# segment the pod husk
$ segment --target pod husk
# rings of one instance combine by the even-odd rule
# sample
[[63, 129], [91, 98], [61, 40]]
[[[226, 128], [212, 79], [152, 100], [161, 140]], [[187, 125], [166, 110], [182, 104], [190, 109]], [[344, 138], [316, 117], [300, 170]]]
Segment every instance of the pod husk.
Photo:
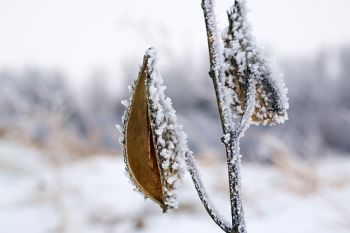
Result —
[[148, 197], [155, 201], [163, 208], [165, 206], [161, 180], [159, 164], [156, 153], [153, 140], [153, 133], [150, 124], [150, 118], [148, 108], [148, 103], [146, 81], [148, 75], [147, 70], [147, 65], [148, 57], [146, 57], [138, 79], [136, 83], [134, 93], [131, 104], [130, 109], [128, 122], [126, 128], [125, 136], [126, 140], [125, 143], [125, 148], [127, 156], [127, 165], [129, 173], [138, 189]]
[[[227, 12], [229, 24], [223, 36], [225, 53], [224, 51], [225, 74], [226, 78], [224, 84], [232, 93], [233, 98], [231, 102], [231, 107], [236, 114], [242, 116], [244, 112], [245, 101], [245, 96], [247, 89], [247, 81], [248, 73], [253, 73], [256, 80], [256, 90], [255, 107], [251, 117], [251, 123], [255, 124], [272, 125], [284, 122], [288, 117], [286, 110], [288, 109], [287, 99], [287, 91], [284, 87], [284, 83], [270, 67], [270, 65], [262, 55], [251, 36], [249, 25], [246, 21], [245, 17], [245, 7], [244, 2], [235, 0], [234, 6]], [[240, 55], [235, 53], [239, 51]]]
[[[278, 91], [270, 81], [268, 78], [262, 77], [263, 78], [257, 81], [256, 88], [255, 105], [254, 110], [251, 116], [251, 123], [258, 125], [260, 124], [265, 125], [273, 125], [277, 123], [282, 123], [288, 116], [285, 108], [280, 103], [280, 98]], [[245, 95], [247, 88], [246, 78], [247, 74], [233, 73], [226, 74], [232, 79], [225, 82], [225, 86], [230, 89], [235, 93], [231, 106], [234, 112], [242, 117], [243, 113], [246, 99], [245, 101]]]
[[146, 53], [138, 78], [131, 87], [132, 95], [130, 100], [130, 104], [125, 101], [123, 102], [126, 108], [123, 118], [123, 123], [124, 127], [119, 129], [122, 134], [120, 141], [123, 145], [124, 149], [124, 158], [126, 165], [126, 170], [130, 178], [136, 189], [155, 202], [160, 205], [164, 212], [177, 207], [176, 189], [183, 176], [185, 168], [184, 161], [184, 157], [186, 146], [186, 138], [182, 131], [182, 126], [178, 125], [175, 113], [171, 105], [170, 99], [164, 95], [165, 86], [162, 85], [163, 81], [156, 67], [155, 52], [151, 47]]

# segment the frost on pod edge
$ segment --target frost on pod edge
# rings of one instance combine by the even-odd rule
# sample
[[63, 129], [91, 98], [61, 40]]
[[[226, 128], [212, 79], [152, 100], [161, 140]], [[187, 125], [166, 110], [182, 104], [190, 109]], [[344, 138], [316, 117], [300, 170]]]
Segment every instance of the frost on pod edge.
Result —
[[[160, 204], [164, 211], [177, 207], [178, 205], [176, 190], [183, 178], [185, 170], [185, 154], [188, 149], [185, 134], [182, 130], [182, 126], [177, 123], [176, 113], [172, 106], [171, 100], [165, 96], [164, 92], [166, 88], [163, 84], [163, 80], [156, 67], [156, 52], [151, 47], [146, 53], [143, 66], [140, 71], [139, 78], [131, 88], [132, 96], [129, 103], [123, 103], [126, 107], [123, 118], [123, 127], [117, 127], [122, 134], [120, 141], [124, 148], [123, 153], [127, 172], [138, 190], [148, 197]], [[135, 153], [140, 145], [145, 148], [144, 153]], [[141, 112], [146, 116], [140, 117]], [[146, 171], [139, 171], [140, 167]], [[140, 99], [141, 92], [144, 93]], [[144, 181], [145, 177], [149, 179]], [[143, 131], [147, 133], [142, 134]]]

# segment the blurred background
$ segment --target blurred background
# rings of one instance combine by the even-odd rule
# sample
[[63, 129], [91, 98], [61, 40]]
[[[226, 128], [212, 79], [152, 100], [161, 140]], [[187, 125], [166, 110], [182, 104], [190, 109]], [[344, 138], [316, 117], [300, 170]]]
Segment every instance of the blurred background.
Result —
[[[170, 97], [189, 138], [190, 148], [195, 152], [208, 187], [218, 208], [229, 218], [229, 208], [225, 154], [220, 142], [221, 130], [212, 83], [208, 75], [209, 67], [205, 27], [199, 0], [160, 1], [120, 0], [0, 0], [0, 233], [35, 232], [114, 232], [122, 233], [137, 232], [220, 232], [202, 207], [188, 177], [181, 189], [179, 209], [165, 215], [155, 204], [136, 193], [125, 175], [116, 125], [121, 123], [121, 116], [124, 110], [119, 101], [129, 98], [128, 85], [136, 78], [145, 50], [152, 45], [157, 49], [161, 72], [167, 86], [166, 94]], [[249, 18], [258, 42], [275, 61], [277, 69], [284, 74], [290, 100], [289, 120], [285, 124], [272, 127], [252, 126], [242, 140], [243, 168], [243, 191], [249, 232], [307, 233], [350, 232], [350, 26], [350, 2], [346, 0], [248, 0]], [[219, 25], [223, 29], [226, 25], [226, 11], [233, 2], [229, 0], [216, 0]]]

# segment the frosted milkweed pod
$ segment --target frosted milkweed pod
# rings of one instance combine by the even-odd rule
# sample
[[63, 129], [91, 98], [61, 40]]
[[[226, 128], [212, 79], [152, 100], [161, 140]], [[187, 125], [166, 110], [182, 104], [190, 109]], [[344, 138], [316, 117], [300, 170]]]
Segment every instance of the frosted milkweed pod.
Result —
[[231, 107], [236, 114], [243, 115], [245, 102], [245, 94], [247, 90], [247, 77], [251, 75], [257, 82], [256, 87], [255, 105], [251, 118], [251, 123], [267, 125], [273, 125], [277, 123], [283, 123], [288, 117], [287, 111], [289, 107], [288, 102], [287, 90], [280, 74], [275, 72], [271, 63], [263, 55], [261, 51], [257, 46], [251, 34], [251, 29], [246, 17], [246, 11], [245, 0], [235, 0], [234, 4], [228, 12], [228, 17], [229, 25], [223, 33], [224, 51], [223, 53], [224, 57], [225, 81], [226, 92], [229, 97]]
[[165, 96], [164, 92], [166, 88], [163, 84], [163, 80], [156, 67], [156, 54], [153, 48], [147, 50], [138, 78], [131, 88], [132, 96], [129, 102], [124, 102], [126, 109], [123, 118], [123, 127], [119, 128], [122, 134], [120, 142], [124, 145], [124, 158], [126, 166], [126, 170], [136, 189], [143, 193], [146, 197], [151, 199], [160, 205], [164, 212], [178, 206], [176, 190], [183, 178], [185, 169], [186, 136], [182, 131], [182, 126], [177, 123], [177, 118], [170, 99]]

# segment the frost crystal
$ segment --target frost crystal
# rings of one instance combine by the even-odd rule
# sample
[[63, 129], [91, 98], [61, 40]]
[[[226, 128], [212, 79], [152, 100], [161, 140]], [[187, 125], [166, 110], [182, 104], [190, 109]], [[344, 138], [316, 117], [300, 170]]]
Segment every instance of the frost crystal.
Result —
[[166, 88], [163, 84], [163, 80], [159, 72], [156, 67], [156, 54], [154, 49], [150, 49], [146, 52], [149, 57], [148, 70], [149, 77], [147, 80], [149, 103], [149, 108], [151, 119], [151, 123], [152, 127], [156, 133], [154, 134], [154, 138], [156, 149], [160, 155], [159, 158], [164, 179], [163, 184], [164, 188], [165, 200], [166, 205], [170, 208], [176, 208], [178, 205], [175, 189], [183, 179], [185, 170], [185, 153], [188, 151], [186, 135], [182, 131], [182, 125], [178, 124], [175, 110], [172, 108], [172, 104], [170, 98], [166, 97], [164, 93]]

